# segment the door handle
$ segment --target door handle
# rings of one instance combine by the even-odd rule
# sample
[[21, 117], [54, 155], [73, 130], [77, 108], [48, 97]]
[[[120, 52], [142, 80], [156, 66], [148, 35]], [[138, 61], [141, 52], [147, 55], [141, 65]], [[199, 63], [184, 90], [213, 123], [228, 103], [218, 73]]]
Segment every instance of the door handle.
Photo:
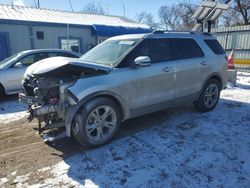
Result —
[[170, 72], [171, 70], [171, 68], [170, 67], [166, 67], [161, 70], [165, 72]]
[[208, 65], [207, 64], [207, 61], [202, 61], [200, 64], [204, 66]]

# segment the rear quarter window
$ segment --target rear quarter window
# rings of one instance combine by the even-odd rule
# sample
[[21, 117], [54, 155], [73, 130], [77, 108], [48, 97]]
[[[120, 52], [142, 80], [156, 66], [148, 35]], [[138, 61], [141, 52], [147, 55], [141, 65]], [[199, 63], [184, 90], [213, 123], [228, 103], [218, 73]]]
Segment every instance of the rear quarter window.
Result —
[[177, 60], [191, 58], [196, 58], [205, 56], [202, 50], [199, 45], [195, 42], [196, 41], [192, 39], [180, 38], [172, 38], [170, 39], [172, 50], [172, 58], [170, 59]]
[[223, 54], [225, 54], [225, 52], [221, 45], [220, 45], [218, 41], [213, 39], [214, 40], [209, 39], [211, 40], [204, 40], [205, 42], [208, 46], [214, 53], [218, 55]]

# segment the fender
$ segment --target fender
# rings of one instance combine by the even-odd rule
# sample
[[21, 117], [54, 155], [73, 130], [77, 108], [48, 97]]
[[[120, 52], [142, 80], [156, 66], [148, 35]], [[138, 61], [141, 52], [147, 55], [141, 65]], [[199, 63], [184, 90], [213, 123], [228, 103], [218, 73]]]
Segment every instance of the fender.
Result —
[[67, 136], [71, 137], [71, 128], [72, 122], [76, 113], [79, 111], [84, 104], [85, 103], [90, 100], [97, 97], [104, 96], [112, 98], [116, 100], [119, 104], [118, 104], [120, 107], [122, 111], [122, 119], [125, 120], [129, 116], [129, 112], [126, 111], [124, 106], [126, 106], [124, 102], [120, 96], [115, 93], [108, 91], [99, 91], [85, 97], [79, 101], [76, 105], [68, 107], [66, 111], [65, 124]]

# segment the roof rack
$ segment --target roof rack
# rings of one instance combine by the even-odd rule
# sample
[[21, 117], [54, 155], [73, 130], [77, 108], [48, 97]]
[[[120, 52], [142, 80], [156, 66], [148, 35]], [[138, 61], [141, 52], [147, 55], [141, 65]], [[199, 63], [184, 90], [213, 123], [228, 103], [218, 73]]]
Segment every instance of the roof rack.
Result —
[[183, 33], [194, 34], [205, 35], [212, 36], [210, 33], [206, 32], [196, 32], [192, 31], [178, 30], [156, 30], [151, 33], [155, 34], [159, 34], [174, 33]]

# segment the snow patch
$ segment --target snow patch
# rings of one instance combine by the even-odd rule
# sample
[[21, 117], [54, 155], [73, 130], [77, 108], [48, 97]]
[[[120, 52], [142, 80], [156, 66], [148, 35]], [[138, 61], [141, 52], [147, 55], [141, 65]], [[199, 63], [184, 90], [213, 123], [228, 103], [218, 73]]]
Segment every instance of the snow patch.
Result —
[[45, 167], [43, 168], [38, 170], [38, 172], [45, 172], [51, 169], [51, 167]]
[[2, 186], [9, 181], [8, 180], [5, 176], [4, 178], [1, 178], [0, 181], [0, 186]]

